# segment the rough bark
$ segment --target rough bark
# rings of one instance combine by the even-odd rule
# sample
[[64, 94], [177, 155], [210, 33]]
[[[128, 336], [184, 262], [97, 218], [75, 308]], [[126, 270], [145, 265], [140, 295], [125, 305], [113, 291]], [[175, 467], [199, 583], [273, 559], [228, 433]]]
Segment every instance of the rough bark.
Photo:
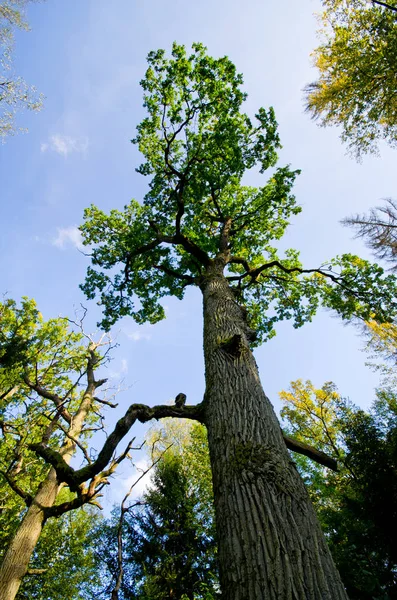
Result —
[[0, 570], [0, 600], [14, 600], [20, 586], [22, 579], [28, 571], [29, 561], [40, 536], [45, 522], [45, 509], [53, 505], [57, 496], [59, 489], [55, 471], [52, 467], [46, 479], [41, 485], [6, 551]]
[[[41, 534], [46, 518], [46, 511], [53, 506], [61, 487], [58, 481], [55, 469], [52, 466], [45, 480], [41, 484], [26, 513], [7, 549], [0, 567], [0, 600], [14, 600], [21, 584], [22, 579], [28, 571], [29, 561]], [[93, 379], [93, 375], [91, 370], [92, 379], [89, 383], [81, 404], [73, 420], [60, 452], [65, 462], [69, 463], [74, 453], [76, 444], [71, 438], [78, 439], [84, 423], [91, 406], [97, 384]]]
[[204, 346], [206, 377], [205, 408], [205, 422], [207, 426], [213, 478], [216, 517], [219, 546], [220, 578], [223, 596], [227, 600], [346, 600], [347, 596], [323, 536], [305, 487], [287, 450], [279, 424], [272, 407], [262, 388], [256, 364], [248, 343], [247, 328], [243, 313], [222, 274], [216, 273], [205, 278], [201, 287], [204, 299]]

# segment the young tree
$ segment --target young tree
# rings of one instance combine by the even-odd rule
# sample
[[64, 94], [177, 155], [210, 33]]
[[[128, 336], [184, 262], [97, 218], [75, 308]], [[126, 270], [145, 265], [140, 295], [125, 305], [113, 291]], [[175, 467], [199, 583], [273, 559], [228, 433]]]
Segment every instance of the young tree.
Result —
[[384, 140], [394, 148], [397, 141], [397, 108], [395, 75], [397, 67], [397, 22], [396, 17], [397, 3], [393, 0], [387, 3], [356, 0], [349, 2], [342, 0], [322, 0], [325, 9], [321, 16], [323, 41], [314, 51], [314, 63], [319, 72], [319, 78], [305, 88], [308, 112], [323, 125], [338, 125], [342, 127], [341, 139], [347, 143], [350, 151], [358, 157], [365, 153], [377, 151], [378, 140]]
[[12, 67], [12, 57], [14, 42], [14, 32], [15, 28], [27, 30], [30, 28], [24, 18], [24, 9], [28, 2], [33, 0], [3, 0], [0, 4], [0, 138], [4, 139], [9, 135], [14, 134], [17, 130], [14, 124], [16, 112], [21, 109], [25, 108], [29, 110], [37, 111], [41, 110], [43, 103], [43, 95], [38, 93], [34, 87], [27, 84], [21, 77], [15, 76]]
[[208, 600], [219, 597], [212, 487], [206, 431], [202, 425], [167, 419], [159, 426], [151, 429], [145, 439], [150, 456], [148, 467], [141, 474], [151, 473], [151, 483], [148, 490], [140, 498], [131, 499], [130, 492], [125, 497], [120, 507], [114, 507], [112, 518], [99, 525], [97, 534], [96, 553], [102, 566], [101, 571], [102, 591], [95, 592], [97, 597], [109, 598], [110, 592], [115, 600], [164, 598]]
[[299, 380], [292, 383], [290, 391], [280, 393], [284, 406], [281, 413], [289, 433], [298, 439], [307, 440], [331, 454], [338, 460], [338, 473], [325, 471], [302, 457], [298, 459], [298, 467], [304, 479], [349, 596], [353, 600], [371, 600], [375, 598], [390, 600], [396, 598], [397, 547], [394, 532], [397, 525], [397, 480], [395, 468], [397, 452], [397, 410], [396, 395], [389, 390], [378, 390], [376, 399], [369, 413], [359, 409], [339, 396], [334, 385], [328, 383], [318, 390], [308, 381], [304, 383]]
[[380, 320], [391, 319], [396, 309], [394, 275], [384, 276], [382, 268], [347, 254], [314, 269], [303, 269], [295, 250], [288, 250], [282, 259], [273, 246], [286, 230], [290, 217], [300, 211], [290, 190], [297, 173], [288, 167], [274, 169], [268, 182], [261, 189], [241, 185], [244, 172], [258, 165], [262, 173], [275, 165], [280, 144], [273, 110], [259, 109], [254, 122], [240, 110], [246, 95], [241, 90], [242, 78], [228, 58], [212, 59], [201, 44], [194, 45], [190, 57], [182, 46], [174, 44], [170, 60], [163, 51], [149, 53], [149, 68], [142, 83], [148, 115], [138, 127], [136, 141], [146, 160], [138, 172], [153, 176], [143, 205], [134, 201], [121, 212], [114, 210], [108, 216], [94, 206], [87, 210], [82, 231], [85, 243], [92, 246], [92, 264], [83, 288], [90, 299], [98, 295], [104, 310], [103, 327], [108, 328], [121, 316], [132, 315], [137, 322], [156, 322], [165, 316], [159, 300], [168, 293], [182, 299], [186, 286], [195, 286], [203, 293], [206, 388], [204, 399], [200, 406], [154, 406], [132, 405], [107, 440], [96, 461], [77, 471], [63, 464], [61, 458], [49, 448], [35, 446], [35, 450], [56, 468], [58, 479], [75, 486], [101, 469], [137, 418], [142, 422], [169, 416], [197, 419], [207, 426], [214, 490], [222, 594], [229, 600], [275, 598], [291, 599], [346, 598], [346, 593], [334, 565], [305, 488], [288, 453], [278, 421], [262, 389], [251, 346], [273, 336], [276, 321], [293, 318], [296, 328], [312, 318], [320, 302], [348, 320], [353, 315]]

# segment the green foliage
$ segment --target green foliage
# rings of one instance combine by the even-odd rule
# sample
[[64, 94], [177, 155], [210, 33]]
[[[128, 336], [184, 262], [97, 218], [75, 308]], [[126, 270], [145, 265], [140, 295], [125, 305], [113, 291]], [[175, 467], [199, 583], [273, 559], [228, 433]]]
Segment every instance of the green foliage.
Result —
[[[342, 140], [348, 144], [348, 148], [359, 157], [365, 153], [377, 151], [378, 140], [386, 140], [391, 146], [395, 146], [397, 141], [397, 107], [395, 74], [397, 69], [397, 27], [396, 12], [365, 0], [355, 0], [348, 2], [341, 0], [322, 0], [325, 10], [321, 16], [323, 40], [321, 44], [314, 52], [314, 63], [319, 71], [319, 79], [306, 87], [307, 109], [314, 118], [319, 118], [322, 125], [338, 125], [342, 127]], [[387, 3], [392, 7], [397, 8], [397, 3], [393, 0]]]
[[4, 140], [6, 136], [14, 134], [17, 131], [14, 124], [15, 115], [18, 110], [24, 108], [35, 111], [41, 110], [43, 102], [43, 95], [38, 93], [34, 87], [27, 84], [21, 77], [15, 76], [12, 67], [12, 54], [14, 43], [14, 30], [17, 28], [25, 30], [29, 29], [28, 25], [24, 18], [24, 10], [29, 1], [35, 0], [3, 0], [0, 4], [0, 139]]
[[41, 389], [64, 399], [63, 407], [73, 411], [78, 405], [81, 393], [71, 376], [80, 377], [86, 369], [87, 348], [83, 341], [83, 336], [70, 330], [67, 319], [57, 318], [45, 322], [34, 301], [24, 298], [19, 306], [11, 299], [0, 303], [0, 474], [1, 485], [0, 492], [3, 511], [0, 518], [5, 520], [2, 529], [3, 543], [8, 540], [18, 523], [17, 516], [21, 514], [23, 505], [7, 483], [9, 479], [16, 482], [21, 490], [30, 495], [35, 495], [38, 486], [48, 473], [48, 466], [29, 449], [29, 444], [41, 442], [47, 434], [49, 446], [58, 448], [64, 435], [57, 425], [57, 408], [52, 400], [39, 393]]
[[[67, 318], [44, 320], [33, 299], [23, 298], [20, 305], [9, 298], [0, 303], [0, 538], [0, 559], [24, 515], [49, 471], [49, 466], [30, 449], [30, 444], [41, 443], [57, 450], [64, 449], [70, 427], [84, 417], [73, 440], [80, 436], [80, 448], [85, 448], [99, 417], [95, 400], [90, 404], [86, 403], [87, 393], [79, 387], [89, 368], [91, 375], [101, 362], [101, 357], [81, 332], [74, 333]], [[84, 598], [73, 591], [69, 597], [67, 590], [78, 590], [88, 570], [93, 571], [91, 551], [83, 546], [85, 532], [93, 518], [91, 513], [82, 513], [71, 518], [62, 517], [58, 525], [50, 521], [45, 529], [44, 541], [40, 542], [33, 557], [34, 567], [49, 569], [46, 575], [34, 575], [24, 581], [22, 598], [60, 598], [67, 597]], [[74, 495], [63, 490], [55, 504], [73, 500]], [[80, 573], [73, 564], [73, 552], [82, 558]], [[67, 447], [70, 455], [75, 451], [70, 442]], [[60, 571], [70, 567], [70, 574], [64, 570], [61, 578]], [[79, 413], [84, 402], [84, 411]]]
[[[173, 439], [174, 444], [157, 464], [153, 473], [150, 489], [145, 493], [138, 506], [134, 506], [125, 513], [123, 540], [123, 559], [124, 577], [120, 595], [121, 599], [160, 600], [165, 598], [207, 600], [218, 598], [218, 587], [211, 477], [205, 428], [197, 424], [185, 429], [173, 426], [160, 430], [162, 439], [157, 447], [160, 454]], [[116, 531], [119, 519], [119, 510], [114, 509], [112, 520], [101, 526], [102, 546], [97, 549], [107, 569], [115, 578], [117, 544]], [[103, 593], [105, 598], [112, 587], [111, 582]], [[155, 428], [155, 438], [159, 440], [159, 429]]]
[[[181, 299], [188, 285], [203, 286], [205, 279], [215, 272], [227, 278], [239, 304], [245, 308], [247, 325], [256, 332], [257, 343], [273, 336], [277, 321], [291, 319], [296, 328], [311, 320], [320, 303], [337, 311], [345, 320], [355, 316], [390, 321], [396, 310], [396, 281], [393, 275], [384, 276], [382, 268], [352, 255], [343, 255], [315, 269], [303, 269], [297, 250], [289, 249], [280, 257], [275, 246], [284, 233], [291, 217], [300, 212], [291, 190], [298, 171], [285, 167], [275, 168], [280, 143], [273, 109], [260, 109], [253, 120], [241, 110], [247, 94], [241, 90], [242, 78], [228, 58], [212, 59], [201, 44], [195, 44], [191, 55], [181, 46], [174, 43], [170, 59], [163, 51], [151, 52], [148, 57], [149, 67], [142, 83], [147, 116], [139, 126], [135, 140], [145, 159], [138, 172], [152, 177], [143, 204], [133, 201], [121, 211], [113, 210], [108, 215], [93, 205], [85, 211], [85, 224], [81, 227], [84, 243], [90, 246], [92, 263], [82, 288], [90, 300], [98, 297], [104, 315], [101, 325], [107, 330], [120, 316], [131, 315], [139, 323], [147, 321], [154, 323], [165, 317], [160, 299], [169, 294]], [[255, 188], [243, 185], [243, 176], [255, 167], [262, 173], [271, 168], [270, 177], [263, 187]]]
[[[91, 538], [93, 530], [100, 527], [102, 519], [94, 509], [84, 508], [77, 511], [70, 512], [57, 519], [51, 519], [47, 524], [36, 548], [30, 564], [31, 569], [43, 569], [43, 573], [28, 575], [24, 578], [16, 600], [91, 600], [94, 596], [99, 565], [94, 549], [94, 542]], [[66, 494], [63, 500], [69, 499]]]
[[75, 411], [81, 399], [81, 392], [72, 377], [80, 378], [85, 373], [88, 352], [81, 333], [76, 333], [71, 330], [67, 319], [63, 318], [44, 320], [34, 301], [24, 298], [19, 307], [14, 300], [6, 300], [0, 304], [0, 421], [2, 433], [0, 441], [0, 477], [4, 480], [4, 472], [17, 478], [19, 483], [28, 494], [34, 494], [38, 485], [49, 469], [29, 448], [29, 444], [41, 442], [48, 431], [48, 443], [53, 447], [58, 447], [64, 435], [57, 425], [57, 407], [53, 400], [42, 393], [42, 389], [64, 401], [63, 407], [71, 412]]
[[397, 480], [395, 468], [397, 453], [397, 407], [396, 396], [387, 390], [380, 390], [370, 412], [366, 413], [341, 398], [332, 384], [328, 383], [316, 390], [310, 382], [297, 381], [292, 383], [290, 392], [281, 392], [281, 398], [284, 403], [282, 414], [290, 434], [334, 456], [338, 461], [339, 473], [329, 472], [303, 457], [297, 459], [298, 467], [304, 478], [335, 561], [350, 598], [354, 600], [391, 600], [396, 598], [397, 547], [394, 534], [397, 524]]

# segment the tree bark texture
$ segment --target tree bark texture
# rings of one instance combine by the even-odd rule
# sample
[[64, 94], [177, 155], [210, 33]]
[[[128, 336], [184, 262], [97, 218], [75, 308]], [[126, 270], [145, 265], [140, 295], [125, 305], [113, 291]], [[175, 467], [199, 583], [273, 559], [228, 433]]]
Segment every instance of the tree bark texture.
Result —
[[[39, 485], [38, 490], [31, 503], [24, 517], [14, 535], [7, 549], [0, 566], [0, 600], [13, 600], [18, 592], [22, 579], [28, 571], [29, 562], [40, 536], [46, 520], [46, 509], [51, 508], [54, 504], [61, 487], [58, 482], [55, 469], [51, 468], [45, 480]], [[68, 432], [70, 437], [66, 437], [60, 452], [68, 465], [75, 451], [76, 444], [71, 438], [78, 439], [84, 423], [91, 406], [96, 386], [93, 380], [89, 384], [80, 406], [73, 420]]]
[[45, 509], [53, 505], [57, 496], [59, 489], [59, 485], [57, 481], [55, 469], [51, 468], [46, 479], [40, 486], [38, 491], [26, 513], [11, 542], [6, 551], [0, 570], [0, 600], [14, 600], [20, 586], [22, 579], [25, 575], [28, 569], [29, 561], [39, 539], [44, 525], [45, 517]]
[[222, 596], [226, 600], [347, 600], [347, 595], [328, 548], [307, 492], [284, 443], [281, 429], [271, 404], [263, 391], [255, 361], [249, 346], [244, 315], [223, 275], [215, 275], [207, 278], [201, 286], [204, 303], [204, 346], [206, 377], [205, 407], [205, 422], [207, 426], [213, 478]]

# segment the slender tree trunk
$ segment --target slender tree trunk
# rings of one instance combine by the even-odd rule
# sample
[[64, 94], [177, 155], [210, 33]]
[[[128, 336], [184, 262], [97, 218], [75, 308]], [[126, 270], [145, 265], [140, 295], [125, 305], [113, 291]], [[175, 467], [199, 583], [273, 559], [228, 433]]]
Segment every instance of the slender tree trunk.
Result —
[[281, 429], [272, 407], [262, 388], [256, 364], [247, 341], [247, 328], [243, 312], [236, 302], [225, 278], [221, 274], [206, 278], [202, 286], [204, 301], [204, 345], [206, 376], [206, 419], [213, 477], [216, 518], [219, 545], [220, 578], [223, 597], [227, 600], [345, 600], [347, 596], [327, 546], [303, 482], [300, 477], [283, 441]]
[[45, 517], [45, 508], [53, 506], [59, 490], [59, 485], [57, 481], [55, 469], [51, 468], [47, 477], [41, 485], [16, 532], [7, 550], [0, 568], [0, 600], [13, 600], [18, 592], [22, 579], [26, 574], [31, 556], [39, 539], [44, 525]]
[[[61, 487], [58, 482], [55, 469], [51, 468], [45, 480], [41, 483], [33, 500], [12, 539], [3, 558], [0, 568], [0, 600], [13, 600], [17, 594], [23, 578], [27, 574], [30, 559], [40, 536], [45, 523], [45, 510], [53, 506]], [[92, 368], [88, 375], [93, 379], [89, 383], [79, 408], [71, 423], [68, 433], [70, 437], [66, 437], [60, 452], [66, 462], [69, 463], [74, 453], [76, 445], [72, 438], [77, 441], [88, 413], [91, 407], [92, 401], [97, 384], [94, 382]]]

